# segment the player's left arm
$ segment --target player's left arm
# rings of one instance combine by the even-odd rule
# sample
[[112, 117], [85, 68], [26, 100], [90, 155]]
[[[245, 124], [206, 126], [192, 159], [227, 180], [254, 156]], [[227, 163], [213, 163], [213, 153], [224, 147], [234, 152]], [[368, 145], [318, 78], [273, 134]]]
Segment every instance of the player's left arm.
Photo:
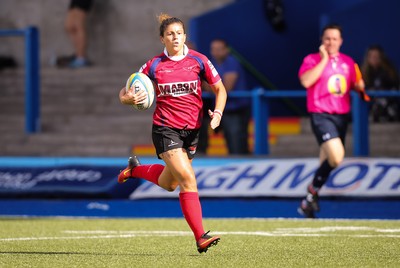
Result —
[[221, 80], [216, 83], [210, 86], [212, 90], [216, 96], [215, 104], [215, 108], [214, 111], [209, 110], [208, 112], [210, 116], [212, 119], [210, 123], [211, 128], [214, 129], [220, 125], [220, 123], [226, 103], [227, 97], [227, 93], [224, 85]]

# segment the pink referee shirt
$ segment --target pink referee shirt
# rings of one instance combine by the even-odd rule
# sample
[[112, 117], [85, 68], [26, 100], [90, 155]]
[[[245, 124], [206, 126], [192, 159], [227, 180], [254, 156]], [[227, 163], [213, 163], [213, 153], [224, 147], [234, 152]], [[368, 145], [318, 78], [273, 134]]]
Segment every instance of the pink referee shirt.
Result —
[[211, 85], [215, 84], [221, 80], [218, 73], [206, 56], [193, 50], [188, 49], [186, 45], [184, 47], [184, 56], [173, 57], [169, 57], [166, 49], [162, 54], [155, 57], [142, 66], [140, 71], [149, 76], [152, 81], [156, 83], [156, 108], [153, 117], [153, 124], [160, 126], [166, 126], [178, 129], [196, 129], [200, 128], [202, 119], [202, 99], [201, 80], [204, 79]]
[[[353, 59], [346, 55], [339, 52], [339, 55], [334, 57], [330, 57], [329, 61], [322, 73], [320, 78], [311, 86], [307, 90], [307, 106], [308, 112], [315, 113], [344, 114], [349, 113], [351, 109], [350, 102], [350, 91], [354, 86], [356, 77]], [[305, 57], [298, 73], [299, 77], [304, 73], [315, 66], [320, 62], [321, 58], [319, 53], [314, 53]]]

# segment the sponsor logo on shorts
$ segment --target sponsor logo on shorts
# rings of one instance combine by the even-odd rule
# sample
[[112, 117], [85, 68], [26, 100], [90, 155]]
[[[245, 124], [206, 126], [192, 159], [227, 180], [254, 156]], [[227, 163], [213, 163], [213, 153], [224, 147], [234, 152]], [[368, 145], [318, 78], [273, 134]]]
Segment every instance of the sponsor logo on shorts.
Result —
[[168, 147], [171, 147], [177, 145], [179, 144], [177, 143], [172, 140], [171, 139], [170, 145], [169, 143]]
[[196, 152], [196, 148], [198, 147], [193, 146], [188, 148], [189, 150], [189, 154], [194, 155]]
[[327, 133], [322, 135], [322, 140], [324, 140], [325, 141], [330, 139], [331, 137], [330, 133]]

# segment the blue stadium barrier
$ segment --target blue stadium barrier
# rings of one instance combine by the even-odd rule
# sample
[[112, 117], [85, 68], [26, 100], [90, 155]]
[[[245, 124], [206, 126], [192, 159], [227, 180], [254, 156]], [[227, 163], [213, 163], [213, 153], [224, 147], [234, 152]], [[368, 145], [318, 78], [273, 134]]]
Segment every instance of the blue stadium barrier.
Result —
[[[271, 91], [261, 88], [256, 88], [249, 91], [241, 91], [229, 92], [229, 98], [252, 98], [252, 113], [254, 124], [254, 155], [267, 155], [270, 153], [268, 139], [269, 131], [267, 122], [269, 118], [269, 100], [275, 98], [306, 98], [306, 90], [277, 90]], [[357, 92], [351, 91], [352, 111], [353, 137], [353, 156], [369, 156], [369, 123], [368, 119], [369, 111], [369, 103], [362, 101], [359, 97]], [[368, 95], [372, 98], [391, 97], [400, 98], [400, 91], [384, 90], [377, 91], [367, 91]], [[203, 96], [205, 98], [214, 98], [213, 94], [204, 91]]]
[[39, 53], [39, 32], [37, 28], [31, 26], [24, 29], [6, 30], [0, 30], [0, 37], [21, 36], [25, 38], [25, 58], [26, 60], [25, 67], [25, 132], [29, 134], [40, 131], [40, 79], [39, 72], [40, 74]]
[[[0, 199], [0, 217], [82, 217], [123, 218], [182, 218], [182, 213], [178, 199], [127, 200], [117, 199], [72, 199], [68, 200], [62, 199]], [[229, 198], [201, 198], [203, 217], [208, 218], [304, 218], [297, 213], [299, 199], [251, 199]], [[376, 200], [354, 199], [341, 199], [337, 200], [323, 199], [321, 203], [322, 210], [317, 217], [321, 219], [385, 219], [400, 220], [399, 209], [400, 200]]]

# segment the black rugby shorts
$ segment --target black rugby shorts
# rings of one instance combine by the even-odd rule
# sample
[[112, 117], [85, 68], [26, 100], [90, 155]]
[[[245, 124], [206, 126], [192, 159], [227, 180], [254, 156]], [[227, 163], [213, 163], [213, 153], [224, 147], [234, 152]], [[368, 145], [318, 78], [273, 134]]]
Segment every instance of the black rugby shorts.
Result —
[[157, 157], [161, 159], [159, 155], [163, 153], [172, 149], [183, 148], [186, 150], [189, 159], [193, 159], [195, 155], [196, 150], [199, 138], [199, 129], [192, 130], [176, 129], [164, 126], [153, 125], [152, 130], [152, 137], [154, 146], [155, 146]]
[[316, 113], [311, 113], [310, 115], [311, 127], [319, 145], [331, 139], [339, 137], [344, 145], [345, 143], [345, 138], [350, 117], [350, 114], [338, 114]]

